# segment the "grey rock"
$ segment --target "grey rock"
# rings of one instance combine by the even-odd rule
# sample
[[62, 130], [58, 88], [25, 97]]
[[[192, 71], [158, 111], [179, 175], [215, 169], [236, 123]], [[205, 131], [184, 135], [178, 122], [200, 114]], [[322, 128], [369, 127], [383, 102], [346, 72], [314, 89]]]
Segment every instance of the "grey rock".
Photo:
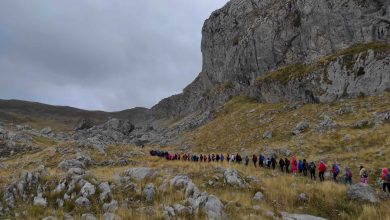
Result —
[[88, 213], [84, 213], [86, 214], [82, 214], [81, 219], [84, 220], [97, 220], [97, 219], [94, 214]]
[[109, 203], [107, 203], [103, 204], [102, 209], [103, 207], [103, 212], [106, 213], [115, 213], [116, 209], [117, 211], [118, 206], [118, 202], [115, 200], [113, 200]]
[[390, 110], [386, 110], [388, 111], [378, 112], [374, 113], [374, 120], [376, 124], [387, 123], [389, 123], [390, 121]]
[[74, 217], [68, 213], [65, 213], [64, 216], [64, 220], [74, 220]]
[[103, 216], [103, 220], [120, 220], [123, 219], [113, 213], [104, 213]]
[[39, 132], [44, 135], [48, 135], [52, 133], [52, 129], [49, 127], [45, 127], [47, 128], [44, 128]]
[[172, 206], [176, 214], [177, 213], [179, 215], [191, 215], [193, 211], [192, 212], [192, 207], [187, 207], [180, 204], [175, 204]]
[[84, 163], [78, 160], [74, 159], [69, 159], [71, 160], [65, 160], [61, 162], [60, 163], [58, 166], [60, 169], [68, 171], [68, 170], [72, 168], [76, 168], [85, 169], [86, 167]]
[[264, 200], [264, 196], [263, 193], [259, 192], [258, 192], [254, 195], [253, 200], [259, 201], [263, 201]]
[[86, 197], [91, 196], [95, 194], [96, 188], [95, 186], [88, 182], [87, 181], [81, 189], [80, 192], [83, 197]]
[[271, 131], [266, 131], [265, 133], [264, 131], [263, 138], [264, 139], [271, 139], [273, 135], [273, 132]]
[[143, 195], [146, 201], [148, 202], [152, 202], [154, 200], [155, 194], [156, 193], [155, 186], [151, 183], [150, 183], [146, 185], [143, 191]]
[[93, 127], [94, 126], [92, 121], [89, 119], [80, 119], [74, 127], [75, 132], [76, 131], [88, 129]]
[[328, 130], [332, 130], [336, 128], [337, 124], [328, 116], [325, 116], [323, 120], [324, 121], [322, 121], [318, 124], [315, 126], [314, 130], [317, 132], [323, 132]]
[[203, 208], [204, 212], [205, 212], [208, 219], [212, 219], [217, 220], [222, 219], [226, 219], [226, 215], [224, 211], [224, 207], [221, 201], [216, 197], [212, 195], [211, 195], [209, 196], [208, 196], [207, 200]]
[[174, 187], [180, 187], [178, 188], [184, 187], [192, 180], [186, 175], [177, 175], [179, 176], [175, 176], [170, 182], [170, 185]]
[[300, 214], [292, 214], [285, 212], [281, 212], [281, 214], [283, 218], [283, 220], [327, 220], [324, 218], [318, 217], [310, 215]]
[[305, 193], [302, 193], [298, 195], [298, 200], [302, 202], [307, 202], [308, 200], [308, 199]]
[[89, 199], [88, 199], [84, 197], [79, 197], [79, 198], [75, 200], [75, 204], [82, 207], [88, 207], [90, 206], [90, 202]]
[[174, 209], [172, 208], [173, 207], [167, 206], [163, 208], [163, 214], [164, 220], [169, 220], [174, 219], [176, 215]]
[[142, 180], [146, 178], [151, 178], [153, 175], [154, 174], [153, 170], [147, 167], [140, 167], [136, 168], [132, 168], [128, 169], [125, 173], [125, 175], [135, 179], [138, 180]]
[[225, 170], [224, 175], [224, 182], [228, 184], [233, 186], [237, 186], [241, 188], [243, 188], [247, 186], [247, 184], [241, 176], [239, 176], [238, 172], [234, 169], [230, 169]]
[[49, 217], [42, 218], [41, 220], [57, 220], [57, 218], [53, 216], [49, 216]]
[[308, 121], [304, 120], [305, 121], [302, 121], [296, 125], [296, 127], [292, 130], [292, 134], [295, 135], [296, 135], [306, 132], [309, 127], [309, 125]]
[[347, 190], [347, 195], [349, 199], [355, 200], [359, 200], [365, 202], [375, 203], [379, 202], [379, 200], [376, 195], [375, 188], [374, 190], [371, 186], [362, 184], [354, 184], [356, 185], [349, 186]]
[[74, 167], [70, 168], [67, 172], [68, 174], [72, 176], [73, 175], [83, 175], [87, 172], [85, 170], [79, 167]]
[[351, 126], [354, 128], [359, 129], [371, 127], [374, 124], [368, 120], [361, 120], [359, 121], [358, 121]]
[[42, 195], [37, 195], [39, 196], [34, 197], [33, 201], [33, 205], [38, 206], [47, 207], [48, 204], [46, 198], [43, 198]]
[[100, 191], [99, 200], [102, 202], [108, 199], [111, 199], [112, 198], [112, 194], [110, 186], [108, 183], [109, 182], [104, 182], [100, 184], [99, 185], [98, 187]]

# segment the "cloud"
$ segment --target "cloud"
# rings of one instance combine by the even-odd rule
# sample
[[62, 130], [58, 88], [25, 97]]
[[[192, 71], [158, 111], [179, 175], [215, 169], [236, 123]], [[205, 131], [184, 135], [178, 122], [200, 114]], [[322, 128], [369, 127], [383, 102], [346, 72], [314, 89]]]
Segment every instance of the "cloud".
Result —
[[114, 0], [62, 0], [58, 1], [46, 0], [25, 1], [21, 0], [1, 0], [0, 8], [0, 99], [19, 99], [37, 101], [59, 105], [68, 105], [87, 109], [118, 110], [139, 106], [150, 107], [163, 98], [178, 93], [195, 78], [201, 69], [201, 54], [200, 50], [201, 30], [204, 21], [212, 12], [225, 4], [227, 0], [200, 0], [194, 1], [172, 0], [150, 0], [136, 1]]

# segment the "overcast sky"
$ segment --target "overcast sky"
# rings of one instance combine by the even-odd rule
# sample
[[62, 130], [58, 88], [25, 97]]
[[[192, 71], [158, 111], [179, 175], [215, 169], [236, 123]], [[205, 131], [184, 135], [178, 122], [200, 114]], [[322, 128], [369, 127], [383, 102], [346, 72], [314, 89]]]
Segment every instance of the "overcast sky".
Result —
[[215, 10], [223, 6], [227, 0], [71, 0], [0, 0], [0, 99], [21, 99], [59, 105], [67, 105], [87, 109], [95, 109], [113, 111], [139, 106], [150, 107], [163, 98], [178, 93], [197, 76], [201, 69], [201, 30], [204, 20]]

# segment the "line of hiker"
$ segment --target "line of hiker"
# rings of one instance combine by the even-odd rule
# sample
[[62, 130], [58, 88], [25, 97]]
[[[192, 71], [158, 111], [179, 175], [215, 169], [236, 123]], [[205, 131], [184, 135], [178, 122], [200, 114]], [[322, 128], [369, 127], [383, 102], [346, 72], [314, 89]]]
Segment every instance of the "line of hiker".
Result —
[[[325, 181], [325, 175], [328, 170], [328, 167], [323, 160], [317, 164], [313, 161], [308, 162], [306, 159], [298, 160], [295, 155], [290, 158], [292, 159], [285, 158], [281, 158], [278, 162], [274, 156], [270, 157], [267, 157], [261, 154], [258, 156], [253, 154], [251, 159], [254, 167], [257, 167], [275, 170], [278, 164], [281, 172], [291, 173], [294, 175], [310, 176], [310, 180], [316, 180], [317, 176], [316, 175], [318, 170], [318, 177], [321, 182]], [[250, 156], [245, 156], [243, 157], [239, 154], [226, 154], [226, 158], [223, 154], [202, 154], [198, 155], [194, 154], [173, 154], [163, 151], [155, 151], [153, 150], [149, 152], [153, 156], [158, 156], [170, 160], [177, 160], [208, 163], [213, 162], [225, 162], [225, 158], [228, 163], [236, 163], [248, 166], [250, 162]], [[390, 192], [390, 174], [387, 168], [383, 168], [380, 177], [384, 191]], [[333, 163], [329, 171], [334, 182], [339, 182], [339, 175], [341, 171], [339, 164]], [[368, 184], [368, 172], [364, 166], [360, 166], [359, 171], [360, 183], [364, 184]], [[352, 179], [353, 175], [351, 169], [347, 166], [344, 170], [344, 183], [352, 185]]]

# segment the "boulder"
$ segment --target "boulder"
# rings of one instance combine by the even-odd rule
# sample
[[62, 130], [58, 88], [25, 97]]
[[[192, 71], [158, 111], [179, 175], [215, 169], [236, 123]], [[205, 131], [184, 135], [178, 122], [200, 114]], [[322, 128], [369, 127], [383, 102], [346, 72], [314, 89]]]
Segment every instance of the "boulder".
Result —
[[129, 120], [111, 119], [108, 121], [102, 126], [104, 130], [111, 132], [113, 131], [118, 132], [124, 135], [128, 135], [133, 131], [135, 127]]
[[163, 208], [163, 216], [164, 220], [169, 220], [174, 219], [176, 215], [175, 216], [175, 212], [173, 208], [169, 206], [167, 206]]
[[125, 173], [125, 175], [135, 179], [138, 180], [142, 180], [146, 178], [151, 178], [153, 175], [154, 174], [153, 170], [147, 167], [140, 167], [136, 168], [132, 168], [128, 169]]
[[94, 126], [92, 121], [89, 119], [80, 119], [74, 127], [75, 132], [76, 131], [88, 129], [93, 127]]
[[113, 213], [104, 213], [103, 216], [103, 220], [120, 220], [123, 219]]
[[217, 220], [221, 219], [226, 219], [226, 215], [224, 211], [224, 206], [220, 200], [216, 197], [212, 195], [211, 195], [207, 197], [207, 200], [205, 204], [204, 205], [203, 209], [208, 219], [212, 219]]
[[143, 191], [143, 195], [146, 201], [148, 202], [152, 202], [154, 200], [155, 192], [156, 192], [155, 187], [152, 183], [148, 183], [150, 184], [147, 184]]
[[362, 201], [365, 202], [375, 203], [379, 202], [379, 200], [376, 195], [375, 190], [375, 189], [368, 185], [362, 184], [359, 183], [348, 187], [347, 191], [347, 195], [349, 199]]
[[264, 196], [262, 192], [258, 192], [254, 195], [253, 200], [259, 201], [263, 201], [264, 200]]
[[63, 219], [66, 220], [74, 220], [74, 217], [68, 213], [64, 213]]
[[302, 193], [298, 195], [298, 201], [305, 202], [309, 201], [308, 200], [308, 199], [305, 193]]
[[67, 171], [72, 168], [79, 168], [84, 170], [86, 167], [84, 163], [78, 160], [74, 159], [69, 159], [71, 160], [63, 160], [63, 161], [59, 163], [58, 167], [63, 170]]
[[45, 127], [47, 128], [43, 128], [40, 132], [40, 134], [44, 135], [48, 135], [52, 133], [52, 129], [49, 127]]
[[82, 188], [81, 188], [80, 192], [83, 197], [87, 197], [95, 194], [96, 188], [95, 186], [88, 182], [87, 183], [86, 182]]
[[224, 170], [224, 182], [230, 185], [235, 186], [242, 188], [246, 187], [247, 185], [247, 184], [243, 179], [243, 178], [239, 176], [238, 172], [234, 169], [229, 169], [231, 168]]
[[264, 131], [263, 138], [264, 139], [271, 139], [273, 135], [273, 132], [271, 131], [266, 131], [265, 133]]
[[95, 217], [96, 216], [90, 213], [84, 213], [86, 214], [82, 214], [81, 219], [84, 220], [97, 220], [97, 218]]
[[37, 206], [41, 206], [46, 208], [48, 204], [46, 198], [43, 198], [42, 195], [37, 195], [39, 196], [34, 197], [33, 201], [33, 205]]
[[99, 185], [98, 187], [100, 191], [99, 200], [102, 202], [108, 199], [111, 199], [112, 198], [112, 194], [110, 186], [108, 183], [109, 182], [104, 182], [100, 184]]
[[88, 199], [84, 197], [79, 197], [79, 198], [75, 200], [75, 204], [78, 206], [84, 207], [88, 207], [90, 206], [90, 202], [89, 199]]
[[180, 204], [175, 204], [172, 206], [175, 212], [176, 213], [180, 215], [191, 215], [193, 211], [192, 212], [192, 207], [187, 207]]
[[102, 209], [103, 207], [103, 212], [106, 213], [115, 213], [116, 209], [117, 211], [118, 206], [118, 202], [115, 200], [113, 200], [109, 203], [107, 203], [103, 204]]
[[181, 188], [186, 186], [191, 180], [187, 175], [179, 175], [177, 176], [176, 176], [170, 181], [170, 185], [174, 187], [178, 187]]
[[326, 220], [325, 218], [313, 216], [312, 215], [300, 214], [292, 214], [285, 212], [281, 212], [281, 214], [283, 218], [283, 220]]
[[296, 127], [292, 130], [292, 134], [295, 135], [296, 135], [306, 132], [309, 127], [309, 125], [308, 121], [304, 120], [305, 121], [302, 121], [296, 125]]

